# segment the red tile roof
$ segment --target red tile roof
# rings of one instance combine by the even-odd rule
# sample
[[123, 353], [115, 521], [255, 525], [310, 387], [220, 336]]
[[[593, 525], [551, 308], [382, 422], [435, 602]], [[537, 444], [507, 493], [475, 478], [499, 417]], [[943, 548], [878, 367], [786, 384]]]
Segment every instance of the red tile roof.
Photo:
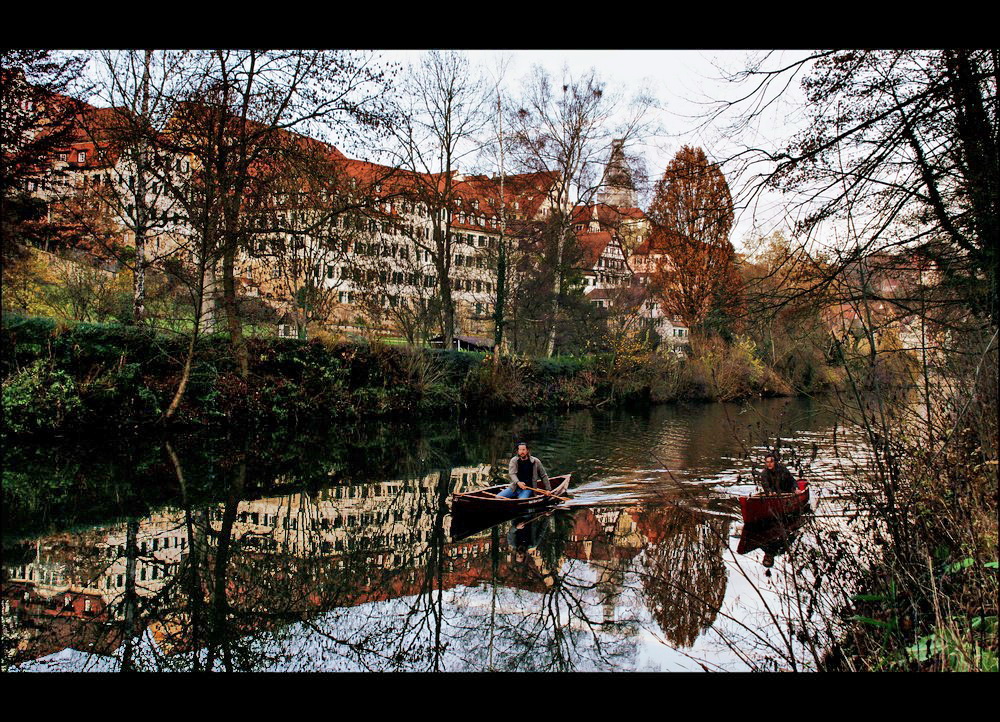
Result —
[[622, 222], [629, 221], [643, 220], [646, 216], [640, 208], [623, 208], [600, 203], [585, 205], [579, 205], [574, 207], [572, 214], [574, 224], [589, 223], [595, 220], [594, 215], [595, 209], [597, 214], [597, 220], [600, 225], [601, 229], [617, 229]]
[[[54, 157], [49, 160], [49, 167], [57, 160], [58, 154], [65, 153], [69, 169], [90, 170], [110, 167], [116, 163], [123, 146], [123, 137], [130, 126], [128, 119], [130, 112], [127, 108], [99, 108], [74, 98], [59, 94], [52, 94], [47, 102], [52, 105], [50, 110], [47, 106], [44, 114], [51, 118], [65, 117], [67, 107], [73, 110], [65, 141], [53, 147]], [[60, 124], [43, 125], [38, 131], [40, 135], [63, 132], [67, 127], [60, 120]], [[78, 160], [80, 150], [87, 154], [83, 163]], [[39, 166], [38, 171], [45, 170]]]
[[631, 255], [649, 255], [653, 253], [664, 254], [670, 246], [669, 242], [670, 232], [660, 227], [654, 226], [651, 231], [648, 237], [638, 244]]
[[587, 291], [585, 295], [588, 300], [610, 299], [612, 296], [611, 289], [605, 288], [594, 288]]
[[581, 263], [581, 267], [588, 269], [596, 268], [599, 259], [609, 244], [613, 242], [612, 234], [608, 231], [601, 231], [594, 233], [585, 232], [583, 233], [577, 233], [576, 237], [583, 252]]

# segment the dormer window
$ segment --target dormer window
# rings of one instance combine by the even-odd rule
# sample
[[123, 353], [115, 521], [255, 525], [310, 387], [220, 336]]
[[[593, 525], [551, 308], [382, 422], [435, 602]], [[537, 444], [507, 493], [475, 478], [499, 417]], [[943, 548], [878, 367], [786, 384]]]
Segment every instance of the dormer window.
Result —
[[77, 163], [86, 163], [87, 153], [84, 149], [78, 152], [77, 157]]
[[60, 152], [58, 153], [57, 154], [57, 160], [65, 162], [68, 161], [68, 153], [66, 152]]

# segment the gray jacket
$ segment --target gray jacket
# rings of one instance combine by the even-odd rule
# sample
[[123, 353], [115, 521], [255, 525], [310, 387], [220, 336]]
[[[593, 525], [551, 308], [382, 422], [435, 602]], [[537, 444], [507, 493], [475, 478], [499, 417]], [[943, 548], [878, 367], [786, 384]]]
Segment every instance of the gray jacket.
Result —
[[[533, 456], [528, 456], [532, 463], [532, 482], [529, 486], [540, 486], [536, 483], [541, 480], [540, 488], [551, 492], [549, 480], [547, 473], [539, 459]], [[508, 488], [514, 491], [518, 489], [518, 482], [517, 471], [519, 458], [516, 454], [509, 462], [509, 476], [511, 479], [511, 483]]]

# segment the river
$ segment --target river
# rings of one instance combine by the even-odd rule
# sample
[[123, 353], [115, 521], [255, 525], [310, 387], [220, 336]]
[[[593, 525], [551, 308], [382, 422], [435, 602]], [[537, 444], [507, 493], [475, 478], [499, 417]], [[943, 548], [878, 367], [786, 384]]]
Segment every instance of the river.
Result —
[[[848, 501], [842, 485], [845, 458], [862, 451], [824, 403], [806, 398], [746, 403], [578, 411], [552, 417], [383, 423], [256, 440], [156, 439], [142, 445], [96, 444], [15, 450], [4, 469], [3, 606], [4, 668], [9, 671], [229, 670], [280, 671], [626, 671], [814, 669], [831, 633], [820, 589], [823, 574], [816, 549], [850, 548]], [[449, 495], [500, 480], [517, 441], [524, 440], [552, 474], [573, 472], [570, 502], [541, 515], [474, 529], [450, 514]], [[773, 444], [810, 481], [811, 507], [785, 529], [754, 535], [744, 532], [737, 498], [754, 490], [750, 474]]]

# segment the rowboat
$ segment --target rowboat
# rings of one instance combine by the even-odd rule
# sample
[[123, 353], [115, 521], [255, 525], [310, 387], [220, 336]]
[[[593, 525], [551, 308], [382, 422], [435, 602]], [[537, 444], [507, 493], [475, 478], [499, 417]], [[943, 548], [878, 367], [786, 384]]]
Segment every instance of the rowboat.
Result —
[[523, 513], [557, 504], [568, 489], [571, 474], [549, 477], [551, 490], [548, 494], [536, 492], [526, 499], [517, 499], [497, 498], [497, 494], [509, 486], [508, 484], [497, 485], [462, 494], [451, 494], [452, 514], [497, 514], [502, 515]]
[[807, 483], [804, 479], [799, 479], [798, 484], [799, 489], [794, 492], [771, 494], [762, 494], [747, 496], [740, 496], [739, 500], [744, 523], [752, 523], [777, 519], [802, 510], [809, 501], [809, 491]]

